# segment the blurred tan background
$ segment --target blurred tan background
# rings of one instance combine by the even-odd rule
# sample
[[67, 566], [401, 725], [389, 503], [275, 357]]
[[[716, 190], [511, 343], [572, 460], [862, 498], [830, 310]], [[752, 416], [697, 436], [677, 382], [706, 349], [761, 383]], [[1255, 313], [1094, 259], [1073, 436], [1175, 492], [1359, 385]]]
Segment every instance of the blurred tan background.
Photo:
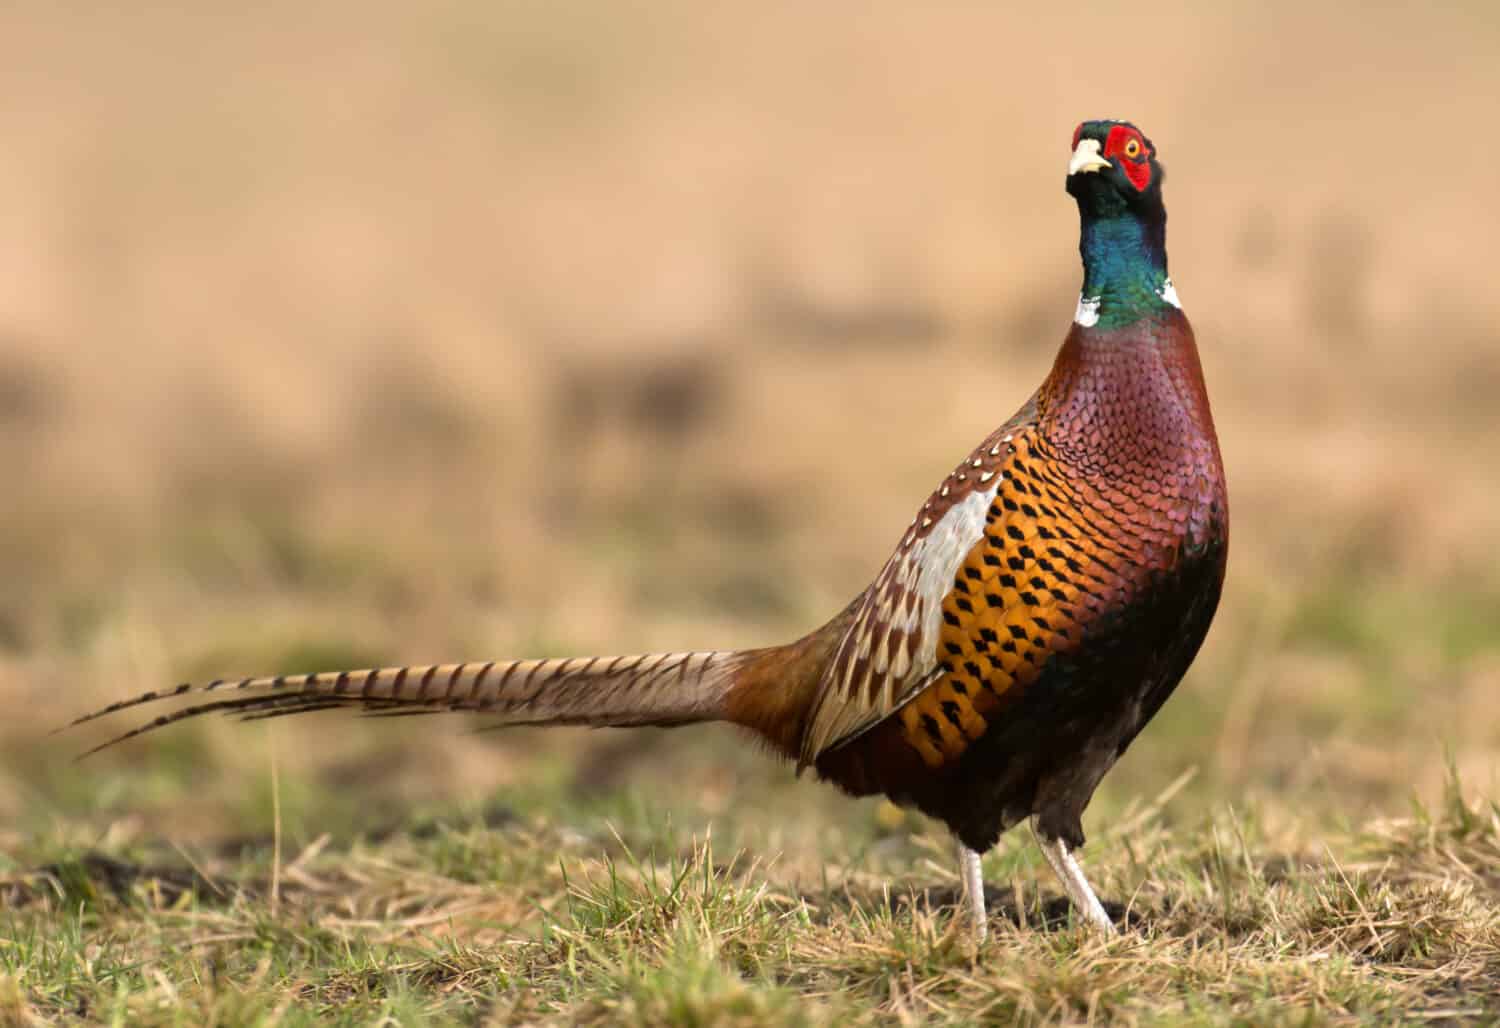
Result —
[[[1167, 168], [1172, 274], [1199, 336], [1228, 467], [1235, 521], [1230, 576], [1220, 621], [1189, 681], [1106, 788], [1119, 801], [1198, 766], [1199, 800], [1334, 812], [1395, 809], [1440, 779], [1445, 744], [1475, 787], [1493, 791], [1500, 762], [1500, 418], [1500, 293], [1496, 280], [1500, 16], [1492, 2], [1406, 9], [1288, 3], [1167, 7], [839, 4], [377, 2], [6, 6], [0, 10], [0, 695], [0, 821], [43, 829], [57, 810], [125, 812], [181, 831], [183, 804], [223, 827], [225, 800], [268, 766], [266, 730], [218, 724], [132, 744], [78, 768], [67, 761], [102, 732], [45, 738], [59, 721], [104, 699], [181, 680], [335, 665], [773, 643], [815, 626], [867, 582], [934, 481], [1035, 388], [1068, 326], [1077, 294], [1076, 211], [1062, 189], [1070, 132], [1084, 117], [1131, 117], [1155, 140]], [[440, 800], [525, 781], [560, 755], [614, 785], [739, 804], [791, 775], [716, 735], [467, 735], [449, 719], [384, 727], [323, 716], [276, 729], [313, 819], [329, 795]], [[783, 794], [821, 809], [823, 792], [801, 784]]]

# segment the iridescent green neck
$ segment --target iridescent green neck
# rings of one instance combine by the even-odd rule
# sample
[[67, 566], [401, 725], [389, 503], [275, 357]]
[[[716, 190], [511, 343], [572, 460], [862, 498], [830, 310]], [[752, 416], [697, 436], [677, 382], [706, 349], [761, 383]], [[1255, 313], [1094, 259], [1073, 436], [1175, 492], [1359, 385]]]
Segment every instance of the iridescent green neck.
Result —
[[1084, 267], [1084, 281], [1080, 297], [1078, 322], [1087, 327], [1118, 328], [1177, 305], [1168, 275], [1165, 245], [1165, 219], [1152, 223], [1128, 211], [1109, 217], [1084, 217], [1081, 231], [1080, 250]]

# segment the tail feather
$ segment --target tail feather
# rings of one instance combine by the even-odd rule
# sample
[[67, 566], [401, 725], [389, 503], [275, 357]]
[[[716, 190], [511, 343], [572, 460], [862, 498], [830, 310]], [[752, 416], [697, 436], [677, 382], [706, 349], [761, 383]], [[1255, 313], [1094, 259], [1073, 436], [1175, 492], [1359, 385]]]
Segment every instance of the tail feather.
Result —
[[[335, 708], [362, 708], [366, 713], [383, 716], [460, 711], [493, 715], [510, 724], [577, 724], [597, 726], [671, 725], [726, 718], [726, 697], [747, 654], [736, 651], [697, 651], [628, 656], [499, 661], [358, 670], [216, 681], [197, 686], [188, 683], [113, 703], [73, 720], [70, 727], [143, 705], [186, 696], [194, 698], [189, 704], [118, 735], [86, 752], [85, 756], [182, 720], [216, 712], [256, 720]], [[225, 698], [207, 699], [208, 694], [231, 694]]]

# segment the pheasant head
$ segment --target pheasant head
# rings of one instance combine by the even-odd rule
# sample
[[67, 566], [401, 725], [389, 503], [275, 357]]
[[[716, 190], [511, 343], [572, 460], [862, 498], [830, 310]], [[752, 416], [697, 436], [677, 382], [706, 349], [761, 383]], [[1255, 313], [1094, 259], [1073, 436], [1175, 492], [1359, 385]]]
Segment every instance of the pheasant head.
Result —
[[1167, 273], [1166, 214], [1162, 196], [1163, 170], [1152, 142], [1134, 125], [1124, 121], [1096, 120], [1081, 123], [1074, 132], [1065, 188], [1077, 201], [1081, 222], [1080, 248], [1085, 274], [1076, 320], [1083, 327], [1117, 328], [1179, 303]]

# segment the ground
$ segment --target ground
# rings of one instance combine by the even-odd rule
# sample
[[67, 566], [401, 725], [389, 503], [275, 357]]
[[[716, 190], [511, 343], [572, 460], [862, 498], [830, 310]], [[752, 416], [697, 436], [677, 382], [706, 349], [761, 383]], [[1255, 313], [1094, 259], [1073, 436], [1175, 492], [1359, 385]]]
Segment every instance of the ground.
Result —
[[246, 813], [253, 834], [177, 845], [126, 817], [97, 836], [55, 825], [7, 848], [0, 968], [0, 1016], [15, 1024], [78, 1020], [136, 1024], [518, 1023], [835, 1024], [1026, 1022], [1235, 1023], [1492, 1020], [1500, 1010], [1500, 806], [1468, 800], [1456, 777], [1430, 807], [1415, 803], [1406, 815], [1313, 834], [1284, 826], [1257, 805], [1200, 810], [1189, 773], [1146, 802], [1101, 803], [1086, 863], [1123, 933], [1106, 941], [1077, 925], [1026, 834], [1013, 832], [985, 861], [992, 934], [977, 948], [958, 909], [950, 846], [941, 832], [875, 805], [848, 811], [751, 759], [733, 760], [734, 793], [712, 817], [669, 784], [725, 772], [725, 761], [702, 741], [681, 746], [646, 783], [586, 785], [567, 773], [496, 791], [469, 807], [362, 812], [260, 777], [251, 793], [271, 800], [272, 820]]

